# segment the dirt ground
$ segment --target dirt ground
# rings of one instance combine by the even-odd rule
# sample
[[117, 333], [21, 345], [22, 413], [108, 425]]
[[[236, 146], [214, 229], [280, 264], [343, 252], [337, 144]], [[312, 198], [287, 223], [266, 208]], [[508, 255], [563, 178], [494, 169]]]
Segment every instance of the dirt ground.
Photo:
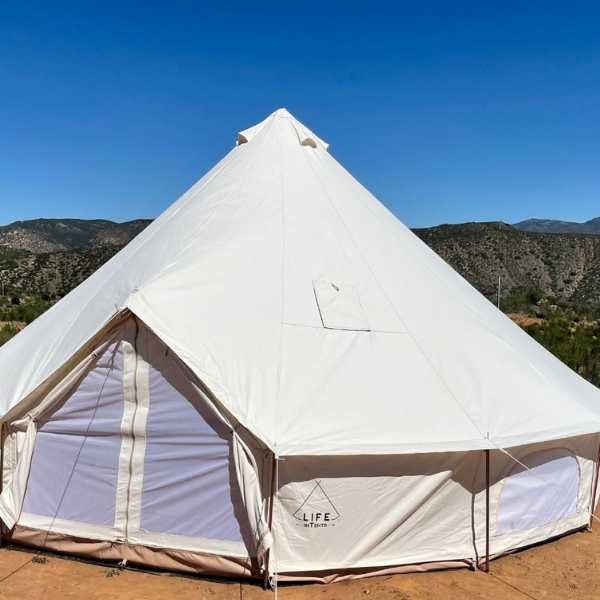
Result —
[[522, 327], [528, 327], [532, 325], [541, 325], [545, 323], [544, 319], [532, 316], [527, 314], [517, 313], [510, 313], [506, 315], [517, 324]]
[[[328, 585], [281, 585], [278, 597], [284, 600], [357, 600], [366, 598], [405, 600], [598, 600], [600, 596], [600, 524], [596, 524], [594, 532], [579, 532], [549, 543], [498, 559], [491, 563], [491, 573], [473, 572], [466, 569], [415, 574], [387, 576]], [[1, 548], [0, 553], [0, 599], [38, 600], [100, 599], [105, 600], [163, 600], [171, 598], [178, 600], [267, 600], [274, 597], [272, 592], [263, 591], [260, 586], [248, 583], [230, 582], [170, 574], [118, 569], [55, 555], [14, 548]]]

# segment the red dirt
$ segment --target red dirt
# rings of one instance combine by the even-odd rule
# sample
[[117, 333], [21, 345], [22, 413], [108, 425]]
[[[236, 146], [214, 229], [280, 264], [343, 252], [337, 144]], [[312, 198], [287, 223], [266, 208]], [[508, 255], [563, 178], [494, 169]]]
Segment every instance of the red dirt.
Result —
[[[490, 574], [461, 570], [389, 576], [325, 585], [281, 585], [278, 596], [283, 600], [358, 600], [367, 597], [385, 600], [555, 600], [597, 600], [600, 596], [600, 524], [596, 524], [594, 533], [581, 532], [493, 561]], [[180, 600], [267, 600], [275, 597], [254, 584], [222, 581], [170, 574], [122, 570], [49, 554], [4, 547], [0, 552], [0, 598], [26, 600], [65, 600], [77, 598], [111, 600], [164, 600], [171, 597]]]

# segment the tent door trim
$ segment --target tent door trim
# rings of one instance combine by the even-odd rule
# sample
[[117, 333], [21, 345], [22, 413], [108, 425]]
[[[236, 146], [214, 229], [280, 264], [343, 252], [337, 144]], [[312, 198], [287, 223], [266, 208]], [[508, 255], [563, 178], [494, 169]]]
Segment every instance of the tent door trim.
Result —
[[594, 514], [596, 506], [596, 502], [598, 485], [598, 480], [600, 476], [600, 444], [599, 442], [596, 458], [596, 462], [594, 466], [593, 485], [592, 495], [590, 509], [590, 515], [588, 527], [588, 531], [592, 531], [592, 527], [594, 518], [595, 518]]

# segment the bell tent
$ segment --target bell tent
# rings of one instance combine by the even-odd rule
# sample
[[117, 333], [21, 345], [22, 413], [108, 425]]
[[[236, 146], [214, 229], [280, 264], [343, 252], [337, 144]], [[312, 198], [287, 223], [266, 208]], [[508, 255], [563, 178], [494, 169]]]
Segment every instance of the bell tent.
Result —
[[2, 466], [0, 513], [5, 538], [35, 547], [178, 570], [279, 580], [316, 580], [482, 563], [487, 559], [586, 526], [595, 503], [600, 424], [600, 392], [533, 341], [406, 228], [330, 155], [327, 144], [282, 108], [257, 125], [240, 133], [231, 152], [116, 256], [0, 350], [0, 399]]

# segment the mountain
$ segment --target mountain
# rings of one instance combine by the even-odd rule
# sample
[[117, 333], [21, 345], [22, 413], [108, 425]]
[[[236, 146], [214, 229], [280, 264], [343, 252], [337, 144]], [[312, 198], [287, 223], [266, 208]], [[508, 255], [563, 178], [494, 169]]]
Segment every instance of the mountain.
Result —
[[39, 219], [27, 221], [19, 221], [0, 227], [0, 248], [9, 248], [15, 250], [23, 250], [34, 254], [104, 247], [121, 247], [127, 243], [151, 222], [147, 220], [137, 220], [124, 223], [117, 223], [105, 220], [49, 219]]
[[38, 219], [30, 221], [21, 221], [0, 227], [0, 315], [0, 322], [8, 309], [7, 303], [10, 308], [14, 303], [11, 299], [20, 299], [22, 304], [42, 298], [46, 302], [53, 302], [69, 292], [115, 254], [147, 226], [151, 220], [137, 220], [124, 223], [117, 223], [105, 220], [51, 219]]
[[524, 231], [503, 223], [466, 223], [458, 225], [443, 225], [430, 228], [413, 230], [418, 236], [472, 284], [491, 300], [496, 300], [499, 275], [502, 281], [502, 296], [506, 297], [517, 291], [529, 291], [577, 306], [600, 306], [600, 236], [588, 234], [558, 233], [541, 233]]
[[[600, 234], [530, 232], [499, 222], [445, 225], [413, 231], [427, 244], [495, 304], [499, 275], [502, 281], [501, 309], [512, 314], [512, 318], [560, 359], [594, 384], [600, 386], [600, 287]], [[119, 224], [108, 221], [54, 220], [37, 220], [16, 223], [0, 228], [0, 346], [105, 263], [150, 222], [141, 221]]]
[[524, 231], [544, 233], [570, 233], [591, 234], [600, 235], [600, 217], [581, 223], [547, 219], [530, 219], [516, 223], [512, 226], [518, 229]]
[[[533, 305], [542, 297], [578, 308], [585, 307], [600, 311], [600, 235], [572, 233], [544, 233], [527, 231], [498, 222], [438, 226], [414, 231], [419, 237], [488, 298], [495, 303], [499, 276], [502, 281], [502, 302], [505, 310], [520, 297], [522, 305]], [[29, 321], [84, 280], [148, 225], [149, 221], [141, 220], [118, 224], [110, 221], [58, 220], [39, 220], [14, 223], [0, 228], [0, 321]]]

